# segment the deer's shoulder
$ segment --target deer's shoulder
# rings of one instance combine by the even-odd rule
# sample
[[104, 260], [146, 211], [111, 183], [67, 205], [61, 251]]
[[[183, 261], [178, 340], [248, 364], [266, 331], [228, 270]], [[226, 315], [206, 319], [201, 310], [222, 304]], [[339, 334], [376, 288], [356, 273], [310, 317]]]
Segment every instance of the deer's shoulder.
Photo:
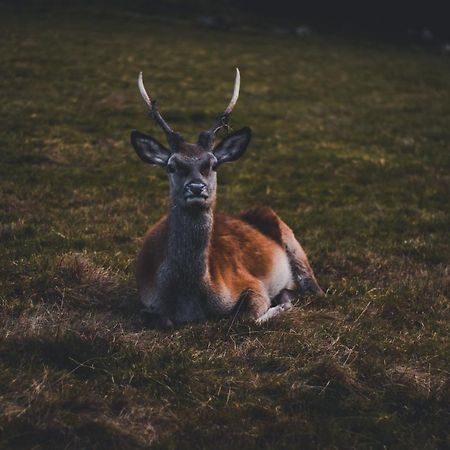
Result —
[[158, 221], [149, 228], [145, 236], [144, 241], [144, 247], [147, 243], [150, 244], [155, 244], [159, 243], [167, 237], [168, 231], [168, 216], [166, 215], [161, 217]]
[[142, 270], [143, 272], [143, 276], [154, 273], [160, 265], [164, 258], [166, 250], [166, 244], [168, 236], [168, 225], [167, 216], [163, 216], [160, 220], [153, 225], [146, 233], [141, 251], [138, 258], [137, 266], [138, 276]]

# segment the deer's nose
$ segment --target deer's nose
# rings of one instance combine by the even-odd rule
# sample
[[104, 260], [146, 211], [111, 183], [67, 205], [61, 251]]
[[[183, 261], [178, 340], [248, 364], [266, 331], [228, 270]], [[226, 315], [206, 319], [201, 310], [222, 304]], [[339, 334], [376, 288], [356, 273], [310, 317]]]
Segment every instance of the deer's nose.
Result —
[[207, 188], [206, 184], [199, 182], [190, 182], [186, 187], [186, 194], [196, 196], [202, 196], [206, 195], [206, 188]]

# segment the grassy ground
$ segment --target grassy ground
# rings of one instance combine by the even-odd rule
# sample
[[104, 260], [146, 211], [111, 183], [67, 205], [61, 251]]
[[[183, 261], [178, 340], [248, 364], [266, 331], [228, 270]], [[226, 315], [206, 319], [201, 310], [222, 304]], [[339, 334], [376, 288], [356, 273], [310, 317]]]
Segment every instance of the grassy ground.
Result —
[[[444, 448], [449, 445], [449, 222], [450, 62], [445, 56], [418, 48], [318, 37], [306, 39], [251, 33], [229, 33], [115, 16], [14, 17], [7, 14], [1, 18], [0, 61], [0, 163], [0, 448], [154, 448]], [[223, 320], [166, 331], [147, 330], [140, 321], [133, 273], [136, 253], [147, 227], [167, 210], [167, 186], [164, 172], [141, 164], [129, 143], [129, 130], [136, 128], [162, 138], [161, 133], [147, 117], [136, 87], [137, 72], [143, 69], [147, 87], [158, 99], [168, 121], [192, 140], [227, 103], [237, 65], [242, 71], [242, 91], [233, 122], [236, 128], [249, 125], [255, 137], [245, 159], [221, 170], [218, 209], [232, 213], [258, 203], [271, 205], [291, 225], [306, 248], [321, 285], [329, 291], [325, 300], [299, 299], [296, 309], [262, 327]]]

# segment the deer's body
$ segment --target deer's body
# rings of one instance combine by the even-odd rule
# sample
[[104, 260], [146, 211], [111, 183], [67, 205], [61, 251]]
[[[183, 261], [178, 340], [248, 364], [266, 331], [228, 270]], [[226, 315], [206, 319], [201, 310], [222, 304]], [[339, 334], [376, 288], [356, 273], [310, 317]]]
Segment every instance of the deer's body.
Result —
[[[244, 153], [250, 139], [250, 130], [245, 128], [227, 137], [219, 145], [213, 146], [213, 138], [217, 128], [201, 133], [198, 144], [186, 144], [179, 135], [172, 132], [152, 104], [144, 88], [140, 86], [142, 95], [152, 109], [152, 113], [165, 130], [172, 148], [168, 150], [149, 136], [136, 132], [132, 132], [132, 143], [140, 157], [146, 162], [163, 166], [168, 170], [171, 190], [171, 206], [168, 214], [150, 229], [146, 236], [138, 259], [137, 274], [140, 296], [146, 311], [165, 326], [238, 314], [258, 322], [266, 321], [291, 305], [290, 300], [295, 293], [312, 292], [321, 293], [305, 253], [291, 230], [270, 208], [262, 207], [248, 211], [236, 218], [214, 213], [216, 190], [216, 169], [221, 163], [236, 160]], [[227, 116], [221, 115], [221, 124]]]
[[[273, 306], [273, 313], [287, 307], [290, 296], [302, 290], [308, 290], [305, 283], [311, 283], [310, 290], [319, 289], [305, 254], [291, 231], [270, 208], [256, 208], [237, 217], [208, 213], [193, 216], [175, 217], [179, 212], [172, 212], [152, 227], [147, 234], [138, 260], [137, 275], [141, 299], [148, 312], [161, 318], [164, 324], [181, 323], [223, 317], [237, 313], [254, 320], [260, 319]], [[183, 233], [179, 233], [181, 222], [183, 226]]]

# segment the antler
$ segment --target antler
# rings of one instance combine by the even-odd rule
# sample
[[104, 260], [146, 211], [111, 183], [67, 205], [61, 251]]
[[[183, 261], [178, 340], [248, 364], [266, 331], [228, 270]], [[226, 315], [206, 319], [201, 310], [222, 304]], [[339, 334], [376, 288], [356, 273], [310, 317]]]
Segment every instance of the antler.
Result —
[[228, 117], [231, 113], [238, 100], [240, 88], [240, 72], [238, 68], [236, 68], [236, 74], [234, 88], [232, 97], [229, 104], [222, 115], [223, 116]]
[[143, 75], [140, 71], [138, 79], [138, 84], [139, 90], [146, 104], [148, 105], [150, 114], [152, 115], [155, 120], [161, 127], [164, 131], [170, 143], [175, 143], [176, 138], [180, 138], [180, 135], [174, 132], [168, 124], [163, 118], [159, 112], [156, 100], [152, 101], [147, 92], [144, 86], [143, 79]]
[[205, 147], [209, 147], [212, 143], [214, 139], [215, 135], [220, 129], [224, 127], [228, 127], [228, 120], [231, 113], [238, 100], [240, 87], [240, 72], [238, 68], [236, 68], [236, 74], [233, 93], [230, 101], [227, 107], [218, 117], [211, 128], [201, 133], [199, 139], [199, 143]]

